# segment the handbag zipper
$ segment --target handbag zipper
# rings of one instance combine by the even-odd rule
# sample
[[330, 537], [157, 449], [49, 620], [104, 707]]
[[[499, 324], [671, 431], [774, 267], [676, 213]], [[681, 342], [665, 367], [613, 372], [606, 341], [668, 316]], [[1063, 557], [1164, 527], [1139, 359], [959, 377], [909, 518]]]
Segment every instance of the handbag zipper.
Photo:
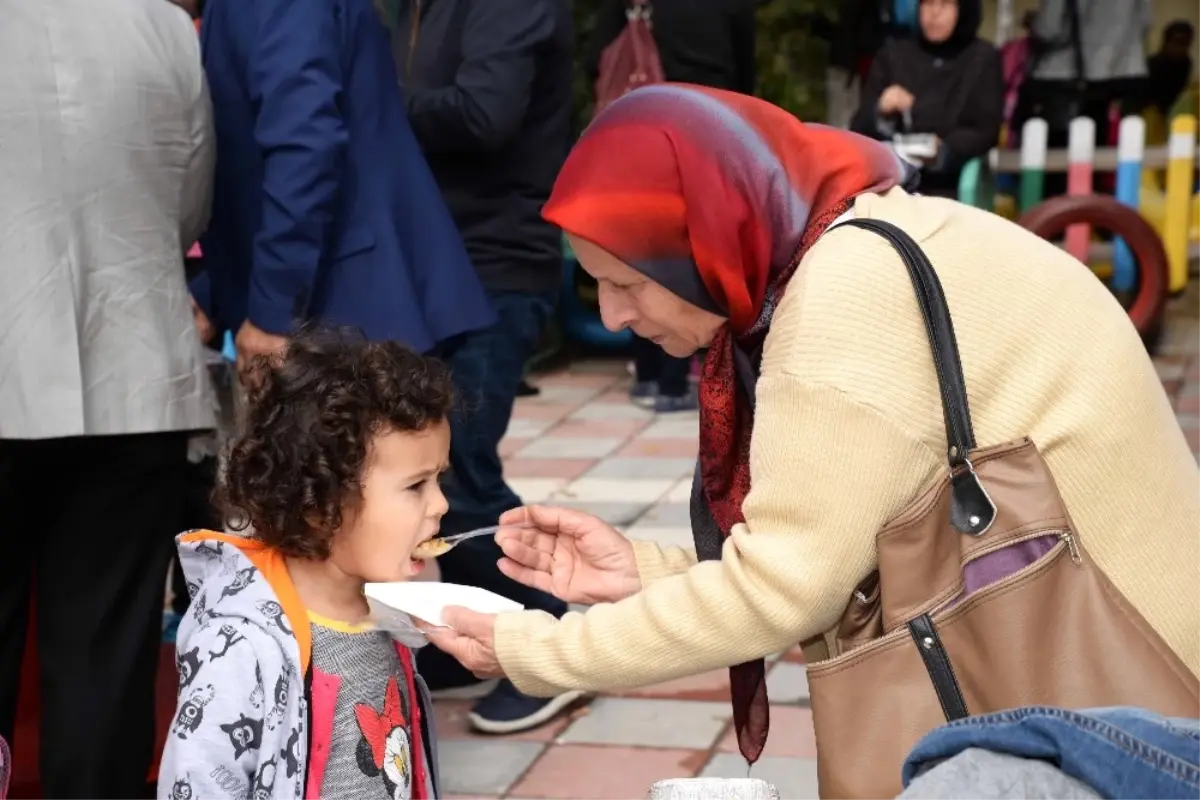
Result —
[[1067, 544], [1073, 562], [1078, 566], [1081, 562], [1081, 556], [1076, 538], [1073, 532], [1066, 528], [1043, 529], [1001, 542], [997, 542], [972, 552], [971, 556], [964, 564], [969, 563], [1000, 550], [1031, 540], [1048, 536], [1055, 536], [1061, 541]]
[[[935, 623], [943, 623], [948, 619], [953, 619], [972, 606], [1003, 588], [1051, 566], [1064, 551], [1068, 552], [1073, 563], [1077, 566], [1083, 564], [1077, 541], [1073, 533], [1067, 530], [1041, 532], [1038, 536], [1057, 535], [1060, 541], [1043, 557], [1001, 580], [989, 585], [965, 598], [951, 608], [944, 619], [934, 619]], [[903, 639], [911, 639], [911, 634], [905, 625], [848, 652], [832, 658], [810, 665], [810, 670], [863, 657], [887, 645]], [[930, 612], [931, 619], [938, 611]]]

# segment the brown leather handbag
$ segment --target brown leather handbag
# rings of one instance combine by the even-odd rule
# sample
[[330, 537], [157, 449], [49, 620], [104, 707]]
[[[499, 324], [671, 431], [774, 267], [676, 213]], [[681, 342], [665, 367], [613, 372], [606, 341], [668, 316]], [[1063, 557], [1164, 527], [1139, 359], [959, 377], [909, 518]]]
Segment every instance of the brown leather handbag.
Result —
[[897, 227], [878, 220], [859, 219], [845, 222], [885, 237], [902, 256], [914, 284], [933, 352], [946, 424], [949, 468], [876, 535], [878, 569], [856, 589], [829, 645], [831, 658], [808, 665], [821, 797], [886, 798], [900, 793], [902, 760], [922, 736], [941, 724], [968, 716], [1031, 705], [1077, 708], [1129, 705], [1172, 716], [1200, 717], [1200, 683], [1088, 556], [1085, 532], [1075, 528], [1038, 447], [1028, 439], [977, 448], [953, 328], [939, 280], [919, 246]]

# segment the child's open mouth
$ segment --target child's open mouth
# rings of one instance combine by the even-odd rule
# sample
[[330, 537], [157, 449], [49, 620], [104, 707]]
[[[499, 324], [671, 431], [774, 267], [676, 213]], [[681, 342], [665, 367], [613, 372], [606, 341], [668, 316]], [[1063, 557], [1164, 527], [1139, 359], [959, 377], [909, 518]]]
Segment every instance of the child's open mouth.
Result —
[[412, 556], [414, 560], [423, 560], [435, 558], [443, 554], [451, 549], [452, 545], [444, 539], [435, 537], [420, 543], [415, 547]]

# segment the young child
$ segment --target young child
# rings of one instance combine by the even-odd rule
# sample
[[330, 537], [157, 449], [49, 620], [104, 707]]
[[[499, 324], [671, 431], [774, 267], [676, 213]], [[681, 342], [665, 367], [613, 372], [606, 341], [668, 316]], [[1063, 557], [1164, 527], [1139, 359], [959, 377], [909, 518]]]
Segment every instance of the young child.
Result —
[[429, 697], [408, 650], [368, 624], [363, 583], [410, 580], [424, 564], [411, 556], [415, 546], [435, 535], [448, 506], [438, 482], [448, 462], [451, 385], [446, 368], [395, 343], [368, 343], [341, 332], [310, 331], [293, 338], [282, 357], [260, 359], [250, 380], [243, 426], [231, 448], [219, 500], [226, 517], [251, 532], [244, 537], [197, 530], [179, 536], [179, 553], [193, 600], [177, 634], [178, 706], [160, 767], [159, 798], [435, 798], [439, 792]]

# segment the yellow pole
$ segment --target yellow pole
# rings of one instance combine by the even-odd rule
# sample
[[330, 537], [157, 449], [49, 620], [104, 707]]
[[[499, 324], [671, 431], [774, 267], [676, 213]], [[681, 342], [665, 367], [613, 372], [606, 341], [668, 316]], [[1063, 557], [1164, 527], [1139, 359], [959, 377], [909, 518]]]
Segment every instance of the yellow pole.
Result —
[[1168, 154], [1163, 231], [1163, 242], [1168, 258], [1168, 289], [1172, 294], [1182, 292], [1186, 287], [1188, 276], [1189, 222], [1188, 218], [1194, 180], [1193, 176], [1197, 136], [1197, 117], [1189, 115], [1179, 115], [1172, 120], [1168, 145]]

